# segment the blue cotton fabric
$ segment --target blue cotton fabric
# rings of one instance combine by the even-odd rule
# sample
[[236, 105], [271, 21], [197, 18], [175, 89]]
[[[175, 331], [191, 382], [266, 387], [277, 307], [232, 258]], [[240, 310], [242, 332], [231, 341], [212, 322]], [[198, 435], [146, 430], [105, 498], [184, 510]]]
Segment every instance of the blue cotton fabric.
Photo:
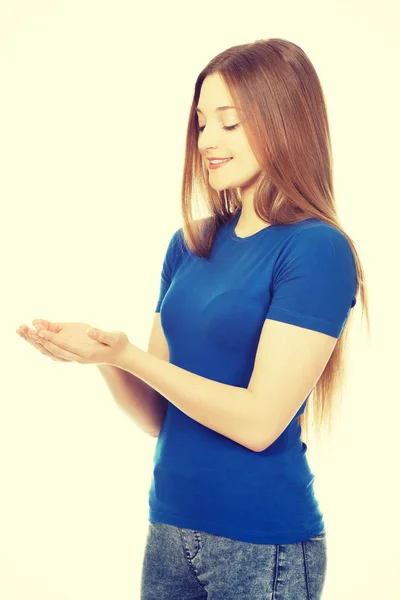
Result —
[[[161, 313], [161, 324], [169, 347], [171, 363], [191, 372], [224, 384], [247, 388], [254, 365], [258, 343], [265, 319], [284, 322], [339, 338], [351, 310], [356, 303], [356, 269], [353, 254], [346, 238], [338, 229], [312, 217], [295, 224], [270, 226], [246, 238], [237, 237], [235, 230], [241, 210], [219, 228], [209, 258], [201, 259], [190, 252], [183, 241], [182, 227], [174, 233], [168, 245], [162, 267], [160, 291], [155, 310]], [[167, 412], [155, 447], [153, 475], [149, 492], [149, 520], [210, 533], [241, 541], [262, 544], [283, 544], [301, 542], [319, 534], [326, 527], [314, 491], [314, 477], [307, 460], [307, 445], [302, 441], [298, 417], [304, 412], [308, 395], [292, 421], [272, 445], [262, 452], [255, 452], [197, 422], [168, 401]]]

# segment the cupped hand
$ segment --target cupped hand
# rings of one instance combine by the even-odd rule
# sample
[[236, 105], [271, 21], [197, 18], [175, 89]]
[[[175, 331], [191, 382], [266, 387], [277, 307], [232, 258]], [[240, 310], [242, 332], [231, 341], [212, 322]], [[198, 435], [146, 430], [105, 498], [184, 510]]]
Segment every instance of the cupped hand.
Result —
[[34, 319], [32, 322], [36, 329], [30, 329], [27, 325], [23, 324], [15, 331], [24, 339], [43, 354], [50, 357], [53, 360], [61, 362], [79, 362], [79, 357], [73, 358], [72, 355], [68, 358], [66, 355], [62, 356], [62, 352], [59, 347], [53, 344], [51, 352], [49, 344], [44, 345], [45, 340], [37, 335], [40, 330], [45, 330], [55, 334], [63, 334], [67, 337], [71, 335], [86, 335], [86, 329], [91, 326], [87, 323], [75, 322], [52, 322], [42, 319]]
[[[47, 326], [39, 332], [37, 341], [55, 357], [71, 361], [75, 361], [81, 364], [108, 364], [117, 366], [118, 361], [130, 344], [129, 340], [125, 333], [119, 331], [105, 332], [101, 330], [91, 328], [87, 323], [71, 322], [63, 322], [55, 323], [51, 328], [47, 321]], [[36, 319], [31, 323], [35, 324], [40, 320]]]

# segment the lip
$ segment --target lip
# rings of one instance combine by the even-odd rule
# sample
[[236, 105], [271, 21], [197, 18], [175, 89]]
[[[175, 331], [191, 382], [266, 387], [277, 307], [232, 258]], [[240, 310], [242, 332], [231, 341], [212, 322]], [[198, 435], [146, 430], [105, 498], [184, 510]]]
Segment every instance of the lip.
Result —
[[208, 162], [209, 161], [214, 160], [224, 160], [229, 158], [233, 158], [231, 157], [207, 157]]
[[221, 168], [227, 164], [233, 159], [231, 157], [231, 159], [221, 163], [213, 164], [210, 161], [209, 166], [209, 170], [213, 170], [216, 169]]

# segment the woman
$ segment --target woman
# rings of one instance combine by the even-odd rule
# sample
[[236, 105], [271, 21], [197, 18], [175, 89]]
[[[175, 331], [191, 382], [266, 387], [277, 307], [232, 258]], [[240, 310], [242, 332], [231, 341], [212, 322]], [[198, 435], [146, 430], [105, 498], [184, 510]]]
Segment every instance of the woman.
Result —
[[[295, 44], [277, 38], [231, 47], [214, 58], [198, 76], [189, 117], [182, 198], [183, 226], [172, 235], [163, 263], [159, 298], [156, 306], [169, 359], [154, 358], [132, 346], [122, 332], [86, 332], [86, 324], [56, 325], [37, 319], [44, 330], [41, 351], [59, 359], [111, 366], [108, 382], [129, 372], [136, 397], [148, 398], [153, 407], [142, 401], [141, 426], [157, 438], [149, 500], [149, 530], [142, 568], [141, 600], [162, 599], [254, 600], [268, 598], [307, 600], [321, 598], [327, 570], [327, 546], [324, 520], [313, 490], [314, 476], [307, 463], [305, 436], [312, 392], [317, 436], [333, 413], [333, 401], [343, 370], [345, 344], [350, 312], [360, 291], [363, 308], [367, 308], [364, 272], [353, 243], [340, 226], [335, 206], [329, 129], [322, 88], [308, 56]], [[192, 217], [195, 187], [211, 216], [197, 221]], [[30, 338], [25, 326], [20, 329]]]

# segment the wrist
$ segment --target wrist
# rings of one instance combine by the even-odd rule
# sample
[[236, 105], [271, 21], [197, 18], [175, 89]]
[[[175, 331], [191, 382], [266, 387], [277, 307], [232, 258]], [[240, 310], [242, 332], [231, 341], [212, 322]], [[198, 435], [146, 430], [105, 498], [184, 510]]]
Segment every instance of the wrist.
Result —
[[124, 349], [117, 355], [115, 362], [108, 366], [114, 366], [124, 370], [128, 370], [128, 366], [134, 364], [135, 357], [136, 357], [138, 352], [141, 352], [141, 350], [129, 342]]

